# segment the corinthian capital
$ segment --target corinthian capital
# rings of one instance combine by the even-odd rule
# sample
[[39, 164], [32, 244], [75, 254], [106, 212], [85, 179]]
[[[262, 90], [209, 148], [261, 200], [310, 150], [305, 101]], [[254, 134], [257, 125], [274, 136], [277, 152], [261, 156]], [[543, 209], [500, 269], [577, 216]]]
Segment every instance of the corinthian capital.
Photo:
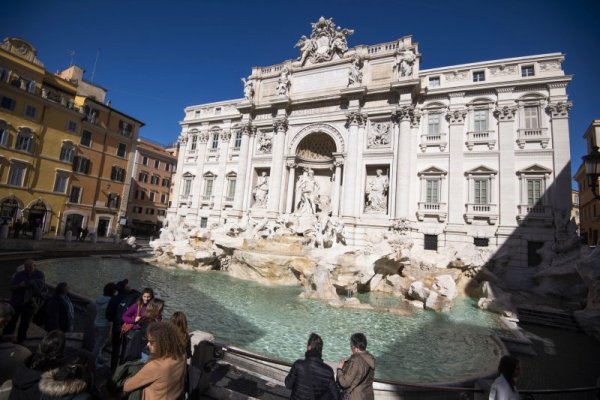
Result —
[[359, 112], [350, 112], [348, 113], [347, 114], [347, 124], [346, 122], [347, 127], [354, 126], [352, 125], [362, 126], [360, 127], [365, 126], [367, 119], [367, 115], [363, 113]]
[[493, 115], [500, 121], [510, 121], [514, 120], [514, 117], [517, 111], [517, 107], [515, 106], [504, 106], [502, 107], [498, 107], [493, 111]]
[[207, 143], [209, 138], [209, 133], [207, 132], [202, 132], [198, 134], [198, 141], [201, 143]]
[[410, 121], [412, 125], [416, 121], [417, 125], [420, 118], [420, 114], [418, 110], [413, 106], [403, 106], [396, 109], [396, 110], [392, 115], [392, 119], [394, 123], [399, 123], [402, 121]]
[[560, 118], [568, 118], [568, 114], [573, 105], [571, 101], [564, 102], [551, 103], [546, 107], [546, 111], [553, 119]]
[[231, 131], [229, 130], [225, 130], [221, 132], [220, 136], [223, 141], [229, 141], [231, 137]]
[[459, 109], [455, 110], [452, 110], [447, 112], [445, 117], [448, 122], [452, 125], [464, 124], [465, 122], [465, 118], [467, 114], [467, 110], [463, 109]]
[[288, 121], [287, 117], [284, 116], [273, 121], [273, 125], [275, 132], [286, 132], [288, 128]]
[[181, 144], [186, 144], [188, 140], [188, 135], [186, 132], [185, 134], [181, 134], [178, 138], [177, 142]]
[[256, 127], [250, 122], [249, 122], [240, 127], [243, 135], [253, 136], [256, 132]]

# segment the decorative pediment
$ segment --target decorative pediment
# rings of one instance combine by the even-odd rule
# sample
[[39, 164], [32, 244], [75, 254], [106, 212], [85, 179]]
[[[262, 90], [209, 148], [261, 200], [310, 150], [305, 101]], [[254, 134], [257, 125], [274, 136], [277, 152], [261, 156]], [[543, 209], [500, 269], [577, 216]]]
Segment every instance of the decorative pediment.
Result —
[[204, 176], [202, 177], [207, 178], [214, 178], [216, 177], [216, 173], [215, 175], [212, 171], [208, 171], [202, 175]]
[[432, 166], [420, 172], [419, 171], [418, 176], [432, 176], [447, 175], [447, 171], [444, 170], [436, 167]]
[[465, 175], [496, 175], [497, 171], [483, 165], [479, 166], [465, 172]]
[[485, 97], [479, 97], [466, 104], [471, 107], [485, 106], [489, 106], [494, 103], [495, 103], [495, 101], [489, 98]]
[[40, 66], [44, 66], [42, 62], [37, 58], [37, 52], [35, 48], [28, 42], [22, 39], [18, 38], [7, 38], [1, 43], [0, 47], [9, 52], [16, 55], [21, 58]]
[[184, 178], [194, 178], [195, 176], [195, 175], [188, 171], [189, 172], [185, 172], [182, 176]]
[[552, 173], [552, 170], [549, 169], [538, 164], [534, 164], [530, 166], [521, 170], [517, 171], [517, 175], [544, 175]]

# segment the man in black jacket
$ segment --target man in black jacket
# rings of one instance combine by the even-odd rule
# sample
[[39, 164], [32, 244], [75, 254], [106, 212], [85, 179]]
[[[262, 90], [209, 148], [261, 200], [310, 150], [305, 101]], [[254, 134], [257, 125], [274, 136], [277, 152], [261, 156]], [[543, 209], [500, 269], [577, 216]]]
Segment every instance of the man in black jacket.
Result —
[[128, 284], [128, 279], [125, 279], [116, 283], [118, 294], [112, 297], [108, 304], [105, 315], [108, 321], [112, 322], [112, 341], [111, 364], [111, 371], [114, 371], [117, 367], [120, 354], [121, 344], [121, 328], [123, 324], [122, 316], [124, 312], [136, 299], [140, 295], [136, 290], [131, 290]]
[[305, 359], [296, 360], [285, 379], [285, 387], [292, 390], [290, 399], [295, 400], [338, 400], [339, 396], [332, 368], [323, 362], [322, 357], [323, 342], [320, 336], [312, 332], [308, 340]]

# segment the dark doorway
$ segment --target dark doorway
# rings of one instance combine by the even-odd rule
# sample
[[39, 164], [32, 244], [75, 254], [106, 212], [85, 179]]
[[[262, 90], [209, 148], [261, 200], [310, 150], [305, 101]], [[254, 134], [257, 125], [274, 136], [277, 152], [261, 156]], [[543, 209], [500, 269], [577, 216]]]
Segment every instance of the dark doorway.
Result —
[[110, 219], [106, 218], [100, 218], [99, 220], [97, 234], [98, 232], [98, 237], [106, 237], [108, 233], [110, 221]]

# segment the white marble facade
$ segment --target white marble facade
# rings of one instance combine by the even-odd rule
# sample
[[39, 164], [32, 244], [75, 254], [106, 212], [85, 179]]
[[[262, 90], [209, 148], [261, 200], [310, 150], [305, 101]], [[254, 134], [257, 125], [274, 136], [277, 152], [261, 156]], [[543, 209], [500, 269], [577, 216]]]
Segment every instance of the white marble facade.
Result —
[[534, 247], [554, 238], [553, 220], [563, 210], [571, 210], [568, 114], [571, 105], [565, 90], [572, 77], [562, 71], [563, 54], [556, 53], [481, 62], [420, 70], [421, 53], [410, 35], [388, 43], [348, 48], [347, 39], [354, 31], [336, 27], [332, 20], [321, 19], [313, 25], [311, 37], [299, 40], [299, 57], [277, 65], [253, 68], [240, 90], [244, 98], [186, 107], [181, 134], [175, 191], [169, 214], [185, 216], [188, 223], [209, 227], [237, 220], [250, 211], [254, 218], [276, 218], [283, 214], [331, 213], [344, 221], [350, 244], [363, 245], [402, 220], [416, 245], [441, 248], [475, 242], [494, 251], [509, 243], [509, 265], [525, 267]]

